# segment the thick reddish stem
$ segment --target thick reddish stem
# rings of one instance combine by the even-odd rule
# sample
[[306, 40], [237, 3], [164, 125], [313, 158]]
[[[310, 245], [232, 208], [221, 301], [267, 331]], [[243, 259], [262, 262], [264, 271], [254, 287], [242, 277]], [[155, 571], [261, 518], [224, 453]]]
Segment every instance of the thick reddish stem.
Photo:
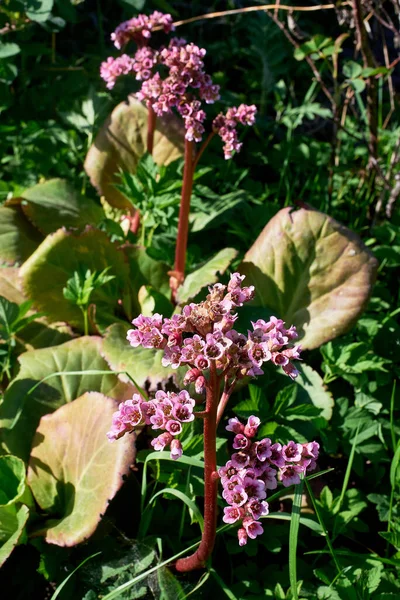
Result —
[[147, 152], [152, 155], [154, 143], [154, 134], [156, 122], [156, 115], [152, 107], [148, 107], [148, 119], [147, 142]]
[[190, 202], [193, 184], [193, 142], [185, 139], [184, 164], [184, 169], [179, 218], [178, 230], [175, 254], [175, 259], [174, 270], [170, 279], [170, 285], [172, 293], [172, 299], [175, 303], [176, 293], [179, 286], [183, 281], [185, 269], [187, 244], [188, 238], [189, 220]]
[[216, 455], [216, 418], [219, 394], [219, 386], [220, 382], [217, 376], [215, 365], [212, 365], [210, 371], [210, 379], [207, 386], [206, 397], [206, 415], [204, 418], [204, 482], [205, 486], [204, 505], [204, 529], [199, 547], [192, 555], [178, 560], [175, 566], [178, 571], [183, 572], [187, 572], [204, 567], [206, 561], [212, 553], [215, 541], [216, 533], [217, 501], [218, 476], [217, 472]]

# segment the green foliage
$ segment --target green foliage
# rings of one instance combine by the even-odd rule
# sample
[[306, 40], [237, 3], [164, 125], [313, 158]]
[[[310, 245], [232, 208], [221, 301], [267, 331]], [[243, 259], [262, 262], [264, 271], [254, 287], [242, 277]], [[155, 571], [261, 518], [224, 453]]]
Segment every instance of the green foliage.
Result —
[[[400, 427], [398, 423], [400, 314], [399, 307], [400, 224], [398, 210], [398, 153], [399, 127], [397, 50], [381, 21], [392, 18], [391, 2], [377, 3], [369, 16], [361, 2], [374, 64], [367, 66], [358, 46], [352, 6], [317, 12], [249, 12], [184, 24], [184, 36], [207, 49], [205, 64], [222, 91], [221, 105], [207, 106], [208, 118], [232, 105], [256, 103], [259, 112], [255, 128], [243, 130], [243, 148], [233, 161], [224, 161], [217, 135], [200, 159], [192, 196], [186, 279], [178, 292], [179, 308], [172, 305], [169, 281], [173, 263], [182, 174], [183, 122], [168, 115], [157, 120], [152, 158], [146, 153], [147, 109], [133, 98], [139, 83], [126, 76], [109, 93], [98, 75], [99, 64], [108, 57], [109, 35], [118, 23], [141, 11], [163, 10], [181, 21], [203, 13], [205, 4], [142, 0], [87, 2], [65, 0], [4, 0], [0, 5], [0, 360], [2, 372], [0, 481], [0, 585], [14, 598], [156, 598], [161, 600], [218, 597], [246, 599], [395, 600], [400, 596]], [[203, 516], [203, 436], [200, 418], [190, 424], [182, 437], [184, 456], [176, 463], [167, 452], [150, 451], [148, 430], [109, 446], [105, 437], [115, 405], [135, 393], [181, 387], [185, 369], [162, 368], [160, 351], [130, 347], [125, 337], [131, 320], [139, 313], [171, 315], [185, 303], [205, 297], [207, 285], [227, 280], [227, 271], [245, 271], [258, 296], [237, 326], [246, 332], [249, 321], [275, 314], [298, 326], [305, 351], [294, 383], [272, 368], [254, 382], [243, 381], [230, 400], [225, 417], [259, 415], [263, 423], [260, 434], [281, 442], [315, 439], [321, 444], [320, 468], [301, 494], [292, 487], [269, 494], [270, 513], [264, 520], [266, 534], [239, 549], [235, 527], [220, 526], [212, 562], [202, 574], [176, 575], [170, 564], [196, 546]], [[218, 430], [217, 463], [222, 466], [231, 454], [223, 420]], [[376, 116], [377, 151], [371, 156], [370, 114]], [[133, 210], [141, 212], [141, 227], [134, 233]], [[222, 10], [214, 1], [207, 12]], [[289, 545], [292, 506], [295, 516]], [[223, 505], [219, 496], [219, 523]]]

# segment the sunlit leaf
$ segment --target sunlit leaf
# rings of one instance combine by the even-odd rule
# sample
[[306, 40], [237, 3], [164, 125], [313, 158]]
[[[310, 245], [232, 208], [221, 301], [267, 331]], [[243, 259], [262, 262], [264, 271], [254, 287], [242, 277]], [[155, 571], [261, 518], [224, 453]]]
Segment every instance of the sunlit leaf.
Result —
[[26, 219], [21, 210], [17, 207], [0, 207], [0, 264], [12, 266], [17, 263], [21, 263], [27, 259], [35, 250], [43, 238]]
[[[113, 374], [83, 374], [52, 376], [55, 372], [98, 371], [108, 371], [107, 362], [102, 357], [102, 339], [92, 336], [78, 338], [54, 347], [27, 352], [19, 356], [20, 369], [18, 375], [10, 384], [5, 394], [3, 403], [0, 407], [0, 425], [3, 445], [8, 451], [25, 460], [28, 458], [34, 433], [41, 417], [53, 411], [88, 391], [96, 391], [121, 400], [131, 397], [133, 393], [133, 384], [124, 384]], [[9, 429], [17, 417], [18, 419], [13, 428]], [[41, 383], [39, 383], [48, 376], [52, 377]], [[32, 389], [37, 383], [41, 384]]]
[[[181, 381], [186, 369], [182, 369], [174, 370], [170, 367], [163, 367], [161, 363], [163, 352], [159, 350], [147, 349], [141, 347], [133, 348], [126, 339], [126, 335], [129, 328], [129, 323], [125, 326], [119, 323], [110, 326], [107, 331], [104, 339], [103, 348], [103, 355], [112, 369], [119, 371], [126, 371], [134, 380], [139, 386], [143, 386], [147, 381], [154, 389], [161, 382], [173, 377]], [[127, 379], [122, 374], [120, 378], [125, 381]]]
[[52, 233], [61, 227], [84, 227], [88, 225], [96, 225], [104, 215], [103, 209], [93, 201], [80, 194], [68, 181], [61, 179], [52, 179], [27, 189], [20, 195], [19, 199], [22, 210], [29, 220], [45, 235]]
[[265, 308], [290, 324], [294, 324], [298, 329], [302, 346], [308, 349], [315, 348], [348, 330], [356, 321], [368, 302], [377, 271], [377, 261], [361, 241], [357, 235], [330, 217], [318, 211], [304, 208], [294, 210], [290, 207], [281, 210], [267, 225], [245, 256], [239, 270], [247, 276], [246, 285], [253, 284], [256, 289], [255, 299], [252, 303], [253, 307]]
[[95, 271], [103, 271], [106, 267], [110, 267], [109, 274], [116, 277], [92, 295], [91, 301], [100, 309], [110, 312], [110, 320], [114, 320], [112, 314], [128, 277], [128, 266], [123, 252], [119, 250], [116, 244], [111, 242], [104, 232], [89, 228], [81, 234], [70, 233], [62, 229], [47, 237], [21, 269], [24, 290], [31, 299], [38, 310], [45, 312], [48, 319], [54, 321], [66, 321], [71, 325], [78, 328], [82, 328], [83, 318], [79, 307], [69, 302], [63, 295], [63, 290], [68, 280], [73, 276], [74, 272], [79, 270], [83, 267]]
[[43, 534], [47, 542], [63, 546], [72, 546], [85, 540], [93, 533], [106, 510], [109, 503], [123, 483], [123, 476], [127, 474], [134, 458], [134, 436], [126, 436], [112, 445], [105, 434], [109, 430], [113, 413], [119, 405], [116, 401], [99, 393], [91, 392], [60, 408], [52, 414], [42, 417], [34, 441], [28, 469], [28, 482], [38, 504], [47, 514], [49, 518], [36, 534]]
[[[147, 125], [147, 108], [137, 101], [131, 95], [127, 100], [116, 107], [102, 127], [89, 151], [85, 161], [85, 169], [90, 178], [91, 182], [100, 194], [104, 196], [111, 205], [123, 208], [131, 206], [124, 195], [112, 185], [118, 181], [117, 173], [121, 170], [131, 173], [135, 171], [138, 160], [146, 151]], [[172, 114], [157, 118], [154, 140], [153, 157], [157, 164], [168, 164], [182, 155], [184, 135], [183, 130], [183, 122]]]

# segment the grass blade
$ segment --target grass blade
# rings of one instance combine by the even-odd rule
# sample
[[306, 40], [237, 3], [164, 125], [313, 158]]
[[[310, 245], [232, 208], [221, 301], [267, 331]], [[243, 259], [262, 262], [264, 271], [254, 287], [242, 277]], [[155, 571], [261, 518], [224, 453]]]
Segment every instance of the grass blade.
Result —
[[298, 600], [297, 571], [297, 548], [298, 536], [300, 521], [300, 517], [302, 498], [304, 483], [303, 477], [298, 485], [295, 486], [295, 490], [292, 508], [289, 537], [289, 576], [292, 598], [294, 600]]
[[[149, 451], [144, 461], [142, 478], [141, 497], [141, 511], [144, 512], [145, 507], [145, 503], [147, 484], [147, 467], [149, 462], [155, 460], [164, 460], [171, 461], [177, 463], [170, 457], [170, 453], [165, 451], [155, 452]], [[204, 463], [200, 460], [183, 455], [179, 459], [179, 465], [186, 464], [192, 466], [198, 467], [204, 470]], [[140, 454], [137, 459], [140, 463]]]
[[323, 535], [325, 536], [328, 547], [337, 570], [339, 575], [342, 570], [333, 547], [328, 531], [325, 525], [320, 511], [314, 495], [310, 485], [308, 481], [306, 480], [307, 491], [309, 495], [312, 502], [315, 513], [323, 531]]
[[[203, 517], [200, 511], [195, 502], [184, 493], [177, 489], [173, 488], [167, 488], [162, 490], [161, 490], [152, 496], [143, 514], [141, 521], [141, 526], [139, 532], [140, 539], [146, 535], [147, 530], [150, 520], [145, 518], [146, 513], [151, 509], [151, 505], [159, 495], [169, 494], [181, 500], [195, 515], [200, 527], [202, 532], [204, 528], [204, 522]], [[144, 524], [142, 527], [142, 522]]]
[[229, 588], [214, 569], [211, 568], [210, 571], [211, 574], [219, 585], [227, 597], [231, 600], [239, 600], [239, 599]]
[[101, 552], [98, 552], [88, 557], [81, 562], [64, 580], [57, 588], [52, 596], [50, 600], [56, 600], [60, 593], [69, 580], [75, 573], [78, 570], [87, 562], [93, 558], [101, 554]]

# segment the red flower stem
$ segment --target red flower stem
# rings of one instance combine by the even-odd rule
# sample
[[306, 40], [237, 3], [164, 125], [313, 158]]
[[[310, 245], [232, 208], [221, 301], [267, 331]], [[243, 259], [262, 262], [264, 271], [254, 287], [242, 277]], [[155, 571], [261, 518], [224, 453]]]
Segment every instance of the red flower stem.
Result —
[[147, 124], [148, 122], [147, 137], [147, 152], [150, 154], [154, 153], [153, 152], [154, 140], [154, 134], [156, 122], [156, 115], [152, 107], [148, 107], [148, 119]]
[[184, 275], [186, 259], [186, 254], [188, 237], [189, 221], [190, 202], [193, 184], [193, 142], [185, 139], [184, 162], [184, 168], [180, 207], [177, 240], [176, 244], [174, 269], [170, 281], [170, 285], [172, 293], [172, 299], [175, 303], [177, 289], [184, 279]]
[[215, 366], [212, 362], [210, 370], [210, 378], [207, 386], [206, 395], [206, 415], [204, 418], [204, 488], [205, 492], [204, 499], [204, 528], [200, 544], [196, 551], [190, 556], [178, 560], [175, 566], [178, 572], [187, 572], [204, 567], [206, 561], [212, 553], [215, 541], [216, 533], [217, 499], [218, 477], [216, 459], [216, 420], [219, 392], [220, 379], [217, 375]]

